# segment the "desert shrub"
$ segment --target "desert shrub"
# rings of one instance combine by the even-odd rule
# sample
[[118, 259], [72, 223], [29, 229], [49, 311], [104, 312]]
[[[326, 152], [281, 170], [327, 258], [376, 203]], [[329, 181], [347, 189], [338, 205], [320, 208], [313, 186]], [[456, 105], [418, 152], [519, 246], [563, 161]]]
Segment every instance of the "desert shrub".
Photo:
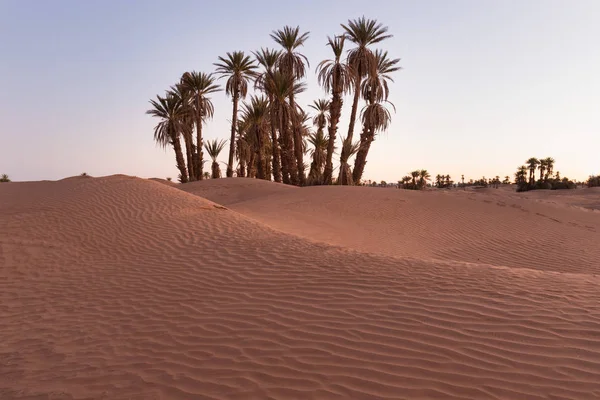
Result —
[[549, 190], [550, 190], [554, 187], [553, 186], [550, 182], [541, 181], [537, 181], [535, 184], [535, 185], [534, 189]]
[[172, 181], [172, 178], [171, 177], [167, 177], [166, 180], [170, 182]]
[[9, 176], [6, 174], [2, 174], [0, 177], [0, 183], [5, 183], [10, 182]]

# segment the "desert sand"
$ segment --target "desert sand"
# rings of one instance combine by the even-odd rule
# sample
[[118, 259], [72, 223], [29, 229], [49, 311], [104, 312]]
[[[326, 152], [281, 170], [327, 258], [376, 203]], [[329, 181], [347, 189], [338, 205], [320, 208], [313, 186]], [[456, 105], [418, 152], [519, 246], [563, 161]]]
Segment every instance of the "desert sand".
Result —
[[98, 178], [75, 177], [59, 181], [0, 184], [0, 399], [578, 399], [600, 398], [600, 191], [587, 189], [565, 192], [514, 193], [511, 188], [413, 192], [390, 188], [334, 187], [297, 188], [247, 179], [223, 179], [179, 185], [124, 176]]

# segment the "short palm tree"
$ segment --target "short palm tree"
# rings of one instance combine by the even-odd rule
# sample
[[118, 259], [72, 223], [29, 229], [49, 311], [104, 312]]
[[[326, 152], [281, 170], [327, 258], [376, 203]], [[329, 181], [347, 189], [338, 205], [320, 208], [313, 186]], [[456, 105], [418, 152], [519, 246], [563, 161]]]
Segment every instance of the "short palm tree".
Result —
[[180, 174], [180, 181], [185, 184], [188, 180], [188, 175], [179, 137], [181, 133], [183, 124], [188, 112], [181, 99], [169, 93], [165, 97], [157, 96], [157, 100], [150, 100], [152, 107], [146, 113], [161, 120], [154, 128], [154, 140], [164, 148], [170, 143], [173, 147], [176, 158], [176, 164]]
[[[301, 79], [306, 75], [306, 69], [309, 65], [308, 59], [296, 50], [304, 44], [309, 36], [309, 32], [300, 33], [300, 27], [294, 27], [286, 26], [282, 29], [273, 31], [271, 35], [272, 39], [281, 46], [283, 50], [278, 60], [278, 67], [280, 72], [291, 80], [292, 84]], [[292, 126], [294, 153], [296, 158], [298, 179], [300, 185], [305, 185], [305, 172], [303, 158], [303, 153], [302, 139], [300, 129], [300, 123], [296, 117], [296, 115], [293, 111], [290, 115], [290, 121]], [[289, 101], [291, 109], [295, 111], [296, 107], [295, 98], [295, 93], [292, 91], [289, 96]]]
[[435, 178], [436, 185], [438, 188], [442, 187], [443, 183], [443, 176], [439, 174], [437, 174]]
[[[353, 78], [353, 86], [354, 94], [347, 137], [352, 142], [359, 100], [363, 78], [372, 75], [376, 68], [376, 62], [374, 54], [369, 47], [393, 36], [387, 34], [388, 28], [379, 23], [375, 20], [367, 19], [364, 16], [356, 20], [349, 20], [347, 25], [341, 24], [347, 38], [357, 46], [348, 52], [347, 62], [352, 68], [354, 72]], [[342, 151], [341, 158], [346, 158], [344, 152]]]
[[312, 145], [312, 149], [310, 150], [312, 158], [308, 180], [308, 185], [322, 184], [322, 177], [326, 156], [328, 141], [323, 132], [323, 130], [318, 130], [318, 131], [310, 134], [307, 141]]
[[248, 87], [248, 81], [256, 76], [256, 66], [251, 58], [245, 55], [243, 51], [236, 51], [232, 53], [227, 53], [226, 57], [219, 57], [220, 62], [213, 64], [217, 67], [216, 73], [223, 77], [227, 78], [225, 89], [226, 93], [232, 97], [233, 107], [231, 126], [230, 146], [226, 176], [233, 177], [233, 162], [235, 146], [235, 140], [237, 124], [238, 105], [240, 98], [245, 98]]
[[208, 154], [212, 158], [212, 163], [211, 170], [213, 179], [221, 178], [221, 173], [217, 159], [220, 153], [226, 145], [227, 141], [225, 140], [220, 140], [214, 139], [212, 140], [208, 140], [205, 144], [205, 148]]
[[329, 37], [327, 45], [330, 46], [334, 54], [334, 58], [329, 60], [325, 60], [320, 63], [317, 68], [319, 82], [327, 93], [331, 93], [330, 112], [330, 116], [328, 132], [328, 143], [324, 173], [323, 178], [323, 183], [328, 185], [332, 184], [333, 166], [332, 160], [339, 121], [343, 104], [342, 96], [347, 93], [351, 89], [354, 78], [354, 71], [349, 65], [341, 61], [341, 57], [344, 49], [345, 36], [337, 36], [333, 39]]
[[196, 127], [196, 150], [194, 164], [196, 177], [197, 181], [203, 179], [203, 147], [202, 126], [205, 121], [212, 118], [214, 114], [214, 107], [208, 95], [220, 91], [220, 87], [215, 83], [216, 77], [212, 74], [208, 74], [201, 72], [192, 71], [184, 73], [181, 79], [181, 85], [185, 91], [187, 91], [189, 95], [190, 106], [192, 107], [194, 120]]
[[515, 174], [515, 184], [520, 185], [525, 185], [527, 182], [527, 174], [528, 168], [524, 165], [518, 168], [516, 173]]

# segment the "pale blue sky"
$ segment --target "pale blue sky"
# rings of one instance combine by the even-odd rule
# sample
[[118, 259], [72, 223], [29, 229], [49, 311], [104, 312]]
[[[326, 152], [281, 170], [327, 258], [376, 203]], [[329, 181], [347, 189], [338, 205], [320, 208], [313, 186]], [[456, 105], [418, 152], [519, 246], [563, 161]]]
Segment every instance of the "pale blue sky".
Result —
[[[7, 173], [15, 180], [57, 179], [85, 172], [95, 176], [121, 173], [146, 177], [177, 177], [173, 154], [156, 146], [152, 138], [155, 120], [146, 114], [149, 99], [169, 88], [187, 70], [211, 71], [218, 56], [237, 49], [249, 52], [263, 46], [275, 46], [268, 33], [285, 25], [298, 25], [311, 35], [302, 52], [310, 59], [309, 89], [298, 99], [303, 106], [325, 94], [316, 83], [314, 67], [330, 55], [325, 36], [341, 33], [340, 23], [364, 15], [386, 24], [394, 37], [381, 46], [400, 59], [403, 70], [396, 74], [390, 98], [397, 108], [390, 129], [373, 143], [364, 178], [395, 181], [413, 169], [427, 168], [433, 176], [439, 173], [470, 177], [509, 175], [530, 156], [555, 158], [560, 174], [579, 179], [600, 171], [600, 0], [354, 1], [248, 1], [214, 2], [188, 1], [116, 1], [0, 0], [0, 173]], [[214, 94], [215, 116], [204, 131], [207, 138], [228, 137], [231, 103], [224, 93]], [[349, 109], [344, 110], [339, 132], [346, 134]]]

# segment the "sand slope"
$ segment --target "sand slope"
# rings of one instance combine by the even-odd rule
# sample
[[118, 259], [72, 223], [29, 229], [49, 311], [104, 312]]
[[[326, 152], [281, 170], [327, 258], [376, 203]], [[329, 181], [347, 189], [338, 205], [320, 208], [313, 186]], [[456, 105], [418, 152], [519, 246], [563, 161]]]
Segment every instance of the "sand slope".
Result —
[[363, 398], [426, 399], [436, 398], [589, 399], [600, 397], [600, 279], [591, 275], [472, 264], [455, 261], [433, 261], [368, 254], [299, 238], [298, 233], [285, 234], [220, 205], [161, 183], [121, 176], [49, 182], [2, 184], [0, 193], [0, 398], [5, 399], [267, 399]]
[[[442, 260], [450, 260], [553, 271], [600, 274], [600, 213], [581, 208], [581, 204], [589, 205], [600, 201], [600, 192], [592, 190], [578, 190], [565, 201], [566, 196], [557, 191], [543, 191], [534, 202], [509, 188], [472, 191], [441, 191], [419, 192], [386, 188], [352, 187], [311, 187], [280, 191], [280, 185], [263, 182], [259, 185], [271, 187], [269, 195], [258, 196], [253, 193], [244, 199], [245, 184], [223, 179], [212, 182], [197, 182], [181, 189], [199, 194], [282, 231], [317, 241], [380, 254]], [[221, 195], [224, 187], [228, 188], [228, 196]]]

